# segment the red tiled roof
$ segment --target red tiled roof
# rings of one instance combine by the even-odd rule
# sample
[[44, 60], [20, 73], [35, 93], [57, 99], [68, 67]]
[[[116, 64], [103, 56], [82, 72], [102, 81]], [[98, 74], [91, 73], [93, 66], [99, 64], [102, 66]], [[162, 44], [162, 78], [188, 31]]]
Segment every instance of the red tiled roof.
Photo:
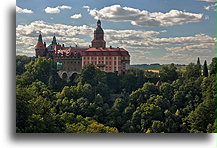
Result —
[[42, 41], [38, 41], [35, 47], [35, 49], [45, 49], [44, 46], [43, 42]]
[[73, 56], [74, 54], [75, 56], [80, 54], [82, 56], [120, 56], [124, 55], [125, 56], [129, 56], [128, 50], [127, 52], [125, 49], [121, 48], [100, 48], [84, 47], [62, 47], [59, 45], [57, 45], [54, 50], [57, 54], [61, 54], [63, 56], [65, 53], [65, 56], [70, 56], [73, 52]]

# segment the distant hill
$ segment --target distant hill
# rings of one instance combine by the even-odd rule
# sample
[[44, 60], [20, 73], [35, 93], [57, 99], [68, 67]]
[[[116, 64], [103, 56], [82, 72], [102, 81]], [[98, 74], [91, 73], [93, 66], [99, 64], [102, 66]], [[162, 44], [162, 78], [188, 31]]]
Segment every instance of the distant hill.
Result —
[[[162, 69], [163, 65], [170, 65], [168, 64], [164, 64], [162, 65], [158, 63], [154, 63], [152, 64], [144, 64], [130, 65], [130, 67], [138, 68], [142, 70], [157, 70], [158, 71]], [[185, 70], [186, 66], [187, 65], [181, 64], [175, 64], [175, 66], [176, 66], [178, 70]]]

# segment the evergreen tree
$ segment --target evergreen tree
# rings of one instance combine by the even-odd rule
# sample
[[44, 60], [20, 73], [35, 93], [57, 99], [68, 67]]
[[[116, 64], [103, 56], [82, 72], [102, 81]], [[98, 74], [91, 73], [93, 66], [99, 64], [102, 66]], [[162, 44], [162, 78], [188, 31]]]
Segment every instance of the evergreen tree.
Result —
[[208, 77], [208, 69], [206, 60], [204, 61], [203, 72], [203, 76]]
[[210, 75], [215, 74], [216, 74], [216, 60], [217, 58], [215, 58], [217, 57], [213, 58], [211, 64], [209, 66], [210, 71]]
[[196, 66], [196, 70], [198, 77], [201, 76], [201, 72], [202, 68], [201, 70], [200, 58], [198, 57], [197, 63]]

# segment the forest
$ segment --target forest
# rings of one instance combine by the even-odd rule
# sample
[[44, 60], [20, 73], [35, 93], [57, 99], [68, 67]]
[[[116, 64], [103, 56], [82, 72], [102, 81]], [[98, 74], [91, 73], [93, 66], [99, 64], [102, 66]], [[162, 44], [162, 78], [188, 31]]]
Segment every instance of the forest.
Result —
[[26, 56], [16, 56], [16, 132], [19, 133], [216, 133], [216, 126], [216, 57], [212, 59], [211, 65], [207, 65], [206, 60], [202, 66], [199, 57], [195, 63], [191, 63], [187, 65], [185, 70], [177, 70], [175, 64], [164, 65], [159, 73], [155, 73], [134, 68], [130, 68], [128, 72], [124, 75], [119, 75], [115, 73], [107, 73], [96, 68], [91, 64], [83, 68], [81, 74], [71, 76], [69, 82], [64, 81], [58, 76], [56, 66], [52, 59], [28, 57]]

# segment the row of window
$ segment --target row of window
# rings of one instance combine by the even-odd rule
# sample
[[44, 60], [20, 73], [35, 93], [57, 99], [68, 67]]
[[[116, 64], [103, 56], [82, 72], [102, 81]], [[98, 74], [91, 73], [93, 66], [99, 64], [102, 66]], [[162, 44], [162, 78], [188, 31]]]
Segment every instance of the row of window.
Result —
[[79, 59], [82, 58], [77, 56], [69, 57], [71, 56], [60, 57], [60, 56], [57, 58], [62, 59]]
[[[104, 57], [100, 57], [102, 58], [98, 57], [98, 60], [102, 60], [100, 59], [104, 60]], [[91, 57], [92, 60], [95, 60], [93, 59], [97, 60], [97, 57]], [[105, 57], [105, 59], [113, 59], [110, 57]], [[90, 57], [86, 57], [88, 58], [84, 57], [84, 59], [88, 59], [89, 61]], [[113, 58], [116, 60], [116, 57]]]
[[[110, 62], [98, 61], [98, 64], [101, 64], [112, 65], [112, 62]], [[96, 61], [94, 62], [88, 62], [90, 61], [86, 62], [84, 60], [83, 64], [85, 65], [86, 64], [95, 64], [96, 66], [97, 62]], [[115, 66], [117, 64], [115, 60], [114, 63]], [[119, 62], [119, 64], [120, 64], [120, 63]]]

